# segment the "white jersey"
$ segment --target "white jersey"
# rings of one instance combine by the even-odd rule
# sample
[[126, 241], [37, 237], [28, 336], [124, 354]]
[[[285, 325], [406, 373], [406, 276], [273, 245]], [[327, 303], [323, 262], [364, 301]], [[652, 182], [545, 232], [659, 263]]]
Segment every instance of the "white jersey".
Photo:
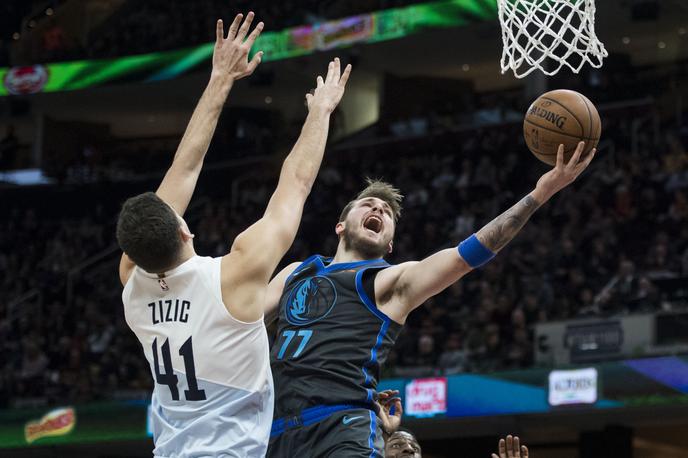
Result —
[[273, 414], [274, 393], [270, 365], [267, 333], [262, 319], [252, 323], [244, 323], [232, 317], [222, 301], [220, 274], [221, 259], [195, 256], [160, 278], [135, 267], [122, 293], [126, 321], [141, 343], [155, 382], [152, 398], [152, 427], [155, 443], [154, 456], [159, 457], [263, 457], [266, 452]]

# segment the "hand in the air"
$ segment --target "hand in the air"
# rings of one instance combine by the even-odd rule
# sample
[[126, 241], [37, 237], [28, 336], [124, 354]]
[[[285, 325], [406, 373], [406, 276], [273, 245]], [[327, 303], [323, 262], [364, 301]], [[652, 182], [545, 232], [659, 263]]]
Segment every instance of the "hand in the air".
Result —
[[582, 153], [585, 148], [585, 143], [580, 141], [573, 155], [567, 164], [564, 163], [564, 146], [560, 144], [557, 154], [557, 159], [555, 167], [540, 178], [537, 184], [536, 188], [545, 194], [546, 199], [547, 199], [563, 188], [571, 183], [586, 169], [594, 157], [597, 149], [592, 149], [586, 158], [581, 158]]
[[239, 14], [234, 18], [226, 38], [224, 36], [224, 25], [221, 19], [217, 21], [216, 36], [216, 41], [213, 53], [213, 67], [212, 72], [214, 76], [222, 76], [237, 80], [252, 74], [261, 61], [263, 54], [262, 50], [255, 54], [249, 63], [248, 59], [249, 51], [265, 26], [260, 21], [245, 41], [246, 36], [249, 30], [255, 14], [250, 11], [242, 25], [243, 14]]
[[504, 439], [500, 439], [498, 447], [499, 451], [499, 455], [493, 453], [492, 458], [529, 458], [528, 447], [520, 445], [520, 441], [518, 436], [513, 436], [509, 435]]
[[[396, 431], [397, 431], [401, 423], [401, 419], [403, 412], [400, 398], [398, 397], [399, 391], [395, 390], [385, 390], [378, 393], [378, 399], [376, 402], [378, 409], [378, 416], [381, 422], [381, 427], [387, 434], [391, 434]], [[392, 405], [394, 408], [394, 412], [392, 415], [391, 411]]]
[[329, 63], [327, 74], [325, 80], [320, 76], [317, 77], [317, 84], [313, 93], [306, 94], [306, 101], [309, 111], [316, 107], [322, 108], [329, 113], [333, 112], [341, 100], [345, 90], [345, 87], [351, 72], [351, 64], [347, 65], [343, 73], [341, 71], [339, 58], [336, 58]]

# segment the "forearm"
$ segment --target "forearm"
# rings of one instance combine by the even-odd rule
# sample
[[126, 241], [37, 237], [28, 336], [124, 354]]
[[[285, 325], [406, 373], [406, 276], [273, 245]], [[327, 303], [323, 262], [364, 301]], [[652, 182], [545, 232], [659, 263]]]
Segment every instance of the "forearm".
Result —
[[534, 190], [509, 209], [494, 219], [478, 231], [476, 235], [479, 241], [487, 248], [495, 254], [514, 238], [530, 218], [535, 211], [552, 196], [537, 187]]
[[183, 215], [191, 199], [202, 167], [203, 161], [214, 132], [219, 116], [232, 84], [232, 80], [226, 77], [212, 76], [193, 114], [170, 167], [156, 192], [158, 196], [175, 209], [179, 214]]
[[219, 75], [212, 75], [209, 82], [200, 99], [194, 111], [174, 158], [175, 163], [189, 170], [199, 169], [202, 163], [214, 133], [222, 109], [233, 84], [233, 80], [229, 76]]
[[322, 161], [328, 136], [330, 116], [329, 111], [313, 107], [309, 112], [298, 139], [290, 153], [284, 161], [279, 181], [292, 186], [297, 186], [309, 192], [316, 177]]

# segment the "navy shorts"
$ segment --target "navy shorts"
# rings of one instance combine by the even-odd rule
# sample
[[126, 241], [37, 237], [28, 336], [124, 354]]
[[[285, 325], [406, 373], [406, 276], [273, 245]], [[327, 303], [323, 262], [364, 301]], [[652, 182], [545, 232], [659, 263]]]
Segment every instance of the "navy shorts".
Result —
[[304, 424], [286, 428], [282, 431], [276, 431], [274, 426], [267, 453], [267, 458], [326, 458], [383, 458], [384, 443], [380, 426], [375, 413], [371, 410], [362, 408], [337, 411], [314, 423]]

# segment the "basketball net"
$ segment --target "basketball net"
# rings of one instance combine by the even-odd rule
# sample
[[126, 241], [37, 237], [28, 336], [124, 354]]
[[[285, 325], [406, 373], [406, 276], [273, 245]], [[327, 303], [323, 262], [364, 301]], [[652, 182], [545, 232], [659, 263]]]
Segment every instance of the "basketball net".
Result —
[[601, 68], [603, 58], [609, 56], [606, 50], [595, 34], [595, 0], [498, 0], [499, 17], [502, 29], [503, 51], [501, 62], [502, 74], [511, 69], [517, 78], [522, 78], [537, 69], [549, 76], [556, 74], [562, 67], [567, 66], [576, 74], [587, 63], [596, 68]]

